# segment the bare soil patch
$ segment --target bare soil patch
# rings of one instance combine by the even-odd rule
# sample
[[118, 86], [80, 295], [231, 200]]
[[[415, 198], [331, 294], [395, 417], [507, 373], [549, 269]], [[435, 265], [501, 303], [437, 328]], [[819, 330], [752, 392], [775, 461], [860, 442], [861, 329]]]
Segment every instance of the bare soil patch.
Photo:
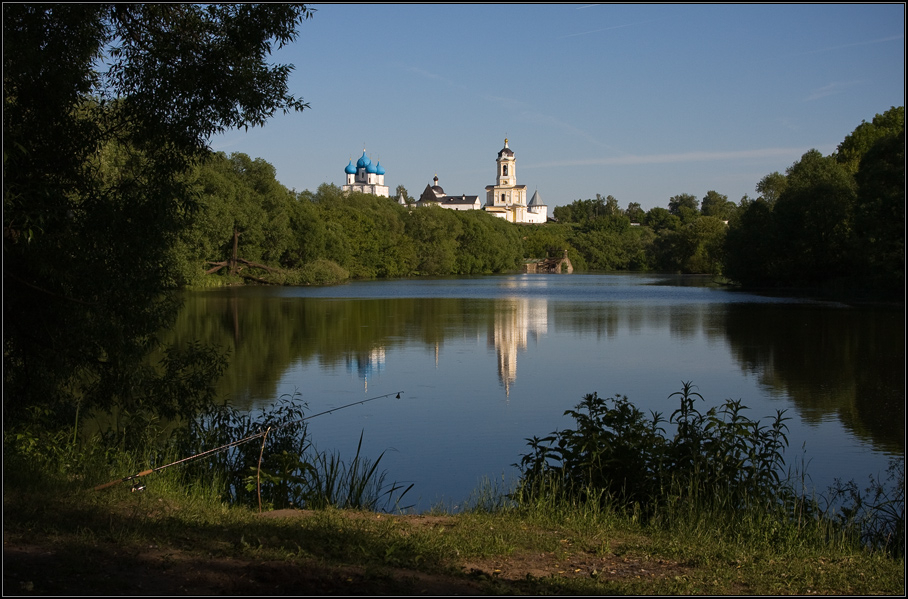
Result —
[[[64, 540], [45, 536], [9, 535], [4, 531], [4, 595], [402, 595], [450, 595], [523, 594], [533, 579], [590, 577], [602, 580], [651, 579], [681, 575], [688, 570], [684, 565], [663, 560], [642, 560], [608, 554], [596, 555], [581, 551], [560, 552], [561, 558], [552, 553], [524, 553], [487, 559], [451, 560], [450, 571], [429, 573], [405, 568], [363, 566], [355, 564], [330, 564], [313, 559], [296, 557], [288, 560], [263, 560], [213, 556], [187, 548], [162, 547], [152, 544], [126, 550], [112, 543], [98, 543], [88, 547], [70, 548]], [[456, 519], [449, 516], [366, 514], [351, 512], [349, 518], [392, 518], [411, 527], [455, 526]], [[280, 510], [261, 514], [265, 518], [309, 517], [311, 513], [298, 510]]]

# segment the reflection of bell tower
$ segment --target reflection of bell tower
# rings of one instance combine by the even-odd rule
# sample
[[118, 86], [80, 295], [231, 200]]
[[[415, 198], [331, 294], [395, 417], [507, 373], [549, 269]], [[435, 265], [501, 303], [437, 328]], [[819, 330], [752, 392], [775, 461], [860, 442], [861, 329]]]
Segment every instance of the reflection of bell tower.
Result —
[[527, 299], [504, 299], [496, 302], [494, 322], [491, 341], [495, 344], [498, 361], [498, 371], [500, 379], [505, 388], [506, 396], [509, 396], [510, 385], [516, 380], [517, 360], [517, 352], [526, 347], [527, 319]]
[[365, 354], [357, 352], [346, 357], [347, 366], [349, 371], [355, 371], [359, 377], [363, 378], [364, 392], [368, 392], [368, 381], [376, 374], [380, 373], [384, 370], [385, 362], [385, 351], [384, 347], [375, 347]]
[[531, 332], [535, 335], [545, 334], [547, 330], [547, 302], [543, 300], [530, 300], [521, 298], [497, 299], [495, 305], [493, 329], [489, 331], [489, 344], [495, 346], [497, 356], [499, 377], [508, 398], [511, 384], [516, 381], [517, 361], [518, 352], [526, 349], [528, 336]]

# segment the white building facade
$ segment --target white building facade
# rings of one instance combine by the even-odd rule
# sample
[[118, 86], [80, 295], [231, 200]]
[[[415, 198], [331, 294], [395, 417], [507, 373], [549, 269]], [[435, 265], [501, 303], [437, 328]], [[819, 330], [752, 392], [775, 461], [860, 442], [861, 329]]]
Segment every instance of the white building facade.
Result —
[[389, 197], [389, 190], [384, 181], [385, 171], [378, 161], [374, 165], [367, 156], [364, 148], [362, 156], [354, 166], [351, 159], [345, 170], [346, 178], [346, 184], [342, 186], [342, 191], [356, 191], [383, 197]]
[[486, 186], [486, 202], [482, 209], [510, 222], [519, 223], [545, 223], [547, 219], [547, 206], [543, 204], [537, 191], [528, 205], [526, 198], [526, 185], [517, 185], [516, 168], [516, 158], [514, 153], [508, 146], [508, 139], [506, 138], [496, 160], [496, 184]]

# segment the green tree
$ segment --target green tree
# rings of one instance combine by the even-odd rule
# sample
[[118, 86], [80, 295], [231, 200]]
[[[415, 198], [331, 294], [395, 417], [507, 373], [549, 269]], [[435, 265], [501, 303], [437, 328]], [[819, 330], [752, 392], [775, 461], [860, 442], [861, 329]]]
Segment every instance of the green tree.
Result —
[[221, 367], [215, 355], [200, 348], [168, 352], [159, 372], [142, 367], [144, 355], [156, 345], [155, 336], [174, 316], [175, 263], [173, 249], [197, 209], [196, 189], [188, 175], [192, 166], [207, 154], [209, 137], [229, 129], [263, 125], [276, 111], [298, 111], [307, 105], [287, 92], [290, 66], [266, 63], [272, 48], [292, 42], [310, 10], [301, 5], [85, 4], [3, 4], [4, 114], [4, 407], [6, 422], [15, 421], [31, 408], [43, 408], [55, 421], [70, 421], [80, 409], [141, 408], [164, 414], [186, 413], [211, 397], [205, 384]]
[[461, 224], [462, 231], [458, 239], [458, 249], [455, 269], [458, 274], [478, 274], [513, 271], [519, 268], [523, 255], [523, 245], [516, 225], [482, 211], [475, 211], [454, 212]]
[[558, 255], [566, 249], [568, 250], [572, 264], [576, 270], [585, 270], [585, 260], [582, 266], [578, 265], [579, 251], [571, 244], [574, 233], [573, 225], [562, 223], [549, 223], [545, 225], [530, 225], [521, 227], [524, 257], [528, 259], [539, 259]]
[[786, 170], [788, 184], [773, 208], [775, 222], [778, 227], [779, 250], [783, 255], [787, 267], [781, 274], [789, 282], [820, 283], [850, 274], [852, 261], [849, 251], [851, 228], [850, 216], [855, 197], [855, 186], [853, 178], [833, 157], [825, 157], [818, 151], [812, 149]]
[[421, 274], [434, 275], [444, 275], [455, 274], [459, 247], [458, 240], [463, 233], [463, 227], [454, 211], [435, 206], [411, 210], [406, 218], [406, 231], [415, 244], [418, 264], [415, 270]]
[[727, 227], [723, 219], [713, 216], [703, 216], [684, 228], [685, 232], [689, 240], [689, 245], [694, 248], [692, 254], [688, 256], [684, 266], [685, 272], [717, 275], [722, 274]]
[[[295, 236], [291, 228], [293, 194], [277, 181], [275, 167], [260, 158], [254, 160], [244, 153], [233, 153], [228, 157], [221, 152], [209, 158], [199, 169], [198, 182], [201, 189], [201, 206], [193, 227], [184, 233], [185, 247], [195, 244], [198, 248], [197, 258], [206, 263], [205, 269], [216, 263], [231, 274], [254, 263], [260, 267], [279, 267], [287, 260], [295, 244]], [[246, 261], [237, 263], [238, 258]]]
[[905, 136], [904, 129], [895, 134], [880, 138], [863, 157], [855, 178], [858, 188], [854, 213], [854, 233], [855, 251], [862, 274], [876, 287], [899, 292], [904, 292], [905, 260]]
[[768, 205], [771, 208], [775, 203], [778, 198], [785, 189], [787, 182], [786, 176], [776, 171], [763, 177], [756, 185], [756, 190], [760, 195], [759, 197], [763, 199]]
[[897, 136], [899, 132], [904, 130], [905, 115], [903, 106], [891, 108], [883, 114], [877, 114], [870, 123], [864, 121], [838, 145], [835, 156], [836, 160], [845, 167], [849, 173], [854, 174], [859, 170], [862, 157], [881, 139], [888, 137]]
[[405, 203], [409, 206], [413, 205], [417, 201], [411, 196], [410, 196], [406, 188], [402, 184], [397, 186], [393, 199], [397, 200], [399, 198], [403, 197]]
[[298, 193], [296, 200], [291, 205], [290, 215], [291, 229], [295, 237], [295, 243], [285, 257], [284, 265], [290, 268], [299, 268], [318, 259], [326, 256], [325, 249], [326, 224], [321, 217], [317, 206], [313, 203], [311, 193], [307, 192]]
[[693, 216], [699, 214], [698, 200], [693, 194], [680, 194], [670, 198], [668, 204], [669, 212], [685, 221], [691, 220]]
[[660, 207], [655, 207], [646, 212], [645, 224], [655, 232], [661, 231], [665, 229], [673, 230], [678, 228], [681, 223], [680, 217], [670, 213], [668, 209]]
[[711, 190], [704, 197], [701, 202], [701, 214], [704, 216], [710, 216], [715, 217], [721, 220], [729, 220], [731, 216], [736, 208], [734, 202], [729, 201], [726, 195], [723, 195]]
[[625, 215], [627, 216], [631, 223], [642, 223], [645, 217], [645, 213], [642, 209], [640, 204], [636, 202], [631, 202], [625, 211]]
[[755, 200], [742, 199], [735, 215], [729, 223], [725, 245], [723, 274], [730, 279], [746, 285], [771, 285], [778, 279], [780, 258], [778, 254], [777, 228], [773, 219], [772, 204], [761, 197]]
[[736, 215], [731, 219], [725, 247], [725, 274], [733, 280], [752, 285], [845, 285], [904, 293], [904, 109], [900, 107], [876, 116], [872, 123], [863, 122], [840, 144], [836, 153], [826, 157], [814, 149], [806, 153], [782, 174], [776, 172], [766, 176], [756, 186], [761, 195], [757, 200], [742, 199]]

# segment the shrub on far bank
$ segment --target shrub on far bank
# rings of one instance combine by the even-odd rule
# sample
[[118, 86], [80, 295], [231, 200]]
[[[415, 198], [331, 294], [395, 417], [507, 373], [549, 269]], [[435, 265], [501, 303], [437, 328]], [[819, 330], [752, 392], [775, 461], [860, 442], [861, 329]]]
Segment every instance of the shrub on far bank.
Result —
[[340, 283], [349, 280], [350, 274], [348, 271], [333, 261], [325, 259], [318, 259], [305, 265], [301, 268], [288, 276], [286, 284], [291, 285], [327, 285]]

